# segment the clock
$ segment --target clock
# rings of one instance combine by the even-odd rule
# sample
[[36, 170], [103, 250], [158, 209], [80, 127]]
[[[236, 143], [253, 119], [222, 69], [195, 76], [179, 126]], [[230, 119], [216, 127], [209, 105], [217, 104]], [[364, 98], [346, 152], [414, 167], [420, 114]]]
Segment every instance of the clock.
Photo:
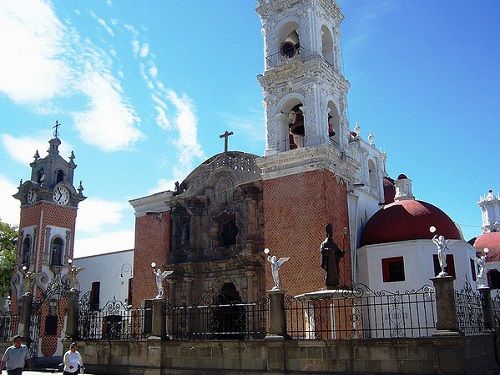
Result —
[[27, 196], [27, 200], [28, 204], [32, 204], [35, 203], [37, 196], [35, 191], [32, 187], [28, 192]]
[[57, 186], [54, 190], [53, 197], [53, 201], [58, 204], [61, 205], [67, 205], [69, 202], [70, 194], [68, 190], [68, 189], [63, 186]]

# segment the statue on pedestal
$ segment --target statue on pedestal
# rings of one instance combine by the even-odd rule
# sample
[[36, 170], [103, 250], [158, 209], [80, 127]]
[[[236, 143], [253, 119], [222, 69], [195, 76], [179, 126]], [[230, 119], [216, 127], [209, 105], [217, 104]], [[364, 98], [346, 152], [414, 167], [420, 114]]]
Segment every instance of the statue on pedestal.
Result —
[[165, 278], [173, 273], [173, 271], [164, 271], [162, 272], [160, 268], [159, 268], [155, 270], [156, 264], [157, 263], [152, 263], [151, 265], [153, 269], [153, 273], [155, 276], [155, 280], [158, 292], [157, 297], [156, 295], [155, 299], [162, 299], [164, 296], [164, 292], [163, 281]]
[[321, 266], [324, 271], [325, 285], [327, 290], [334, 289], [340, 285], [340, 271], [339, 266], [340, 260], [345, 254], [344, 250], [340, 249], [337, 245], [333, 239], [333, 228], [332, 224], [328, 223], [325, 228], [327, 236], [320, 246], [321, 257], [322, 256]]
[[[436, 245], [437, 247], [437, 254], [439, 263], [441, 270], [441, 271], [438, 275], [438, 277], [444, 277], [448, 275], [445, 269], [447, 265], [446, 258], [446, 252], [448, 249], [448, 244], [449, 240], [445, 240], [444, 236], [440, 235], [439, 236], [435, 235], [434, 236], [432, 240]], [[432, 233], [432, 228], [431, 231]]]
[[485, 282], [485, 275], [484, 273], [486, 269], [486, 260], [489, 250], [490, 249], [486, 248], [483, 251], [483, 255], [480, 257], [476, 257], [472, 258], [476, 263], [478, 265], [477, 284], [478, 288], [483, 288], [487, 286]]
[[72, 264], [72, 261], [69, 261], [69, 266], [68, 275], [70, 279], [70, 290], [74, 291], [77, 290], [77, 282], [78, 284], [77, 278], [77, 274], [86, 269], [83, 267], [77, 267]]
[[272, 256], [268, 255], [270, 251], [267, 247], [264, 251], [268, 256], [267, 255], [267, 259], [271, 264], [271, 268], [273, 279], [275, 285], [274, 286], [271, 290], [275, 291], [276, 290], [281, 290], [281, 288], [279, 276], [279, 270], [284, 263], [290, 259], [289, 257], [285, 257], [278, 259], [274, 255]]
[[26, 266], [22, 266], [24, 281], [24, 295], [28, 295], [32, 294], [33, 280], [34, 282], [35, 275], [32, 271], [28, 271]]

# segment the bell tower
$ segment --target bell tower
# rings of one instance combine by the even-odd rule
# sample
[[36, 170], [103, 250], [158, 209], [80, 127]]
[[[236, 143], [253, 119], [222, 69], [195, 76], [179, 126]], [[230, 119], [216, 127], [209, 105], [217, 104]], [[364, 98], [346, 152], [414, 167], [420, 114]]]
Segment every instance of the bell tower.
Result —
[[35, 285], [42, 287], [58, 275], [63, 276], [67, 273], [68, 260], [73, 258], [75, 227], [78, 205], [85, 198], [81, 181], [77, 189], [73, 186], [74, 172], [77, 166], [74, 161], [75, 157], [73, 151], [66, 161], [59, 153], [59, 148], [61, 141], [58, 136], [57, 128], [60, 124], [56, 123], [56, 130], [53, 137], [50, 141], [46, 156], [41, 158], [37, 149], [34, 155], [34, 159], [31, 165], [31, 175], [29, 180], [20, 183], [18, 190], [14, 197], [20, 201], [21, 208], [19, 229], [20, 233], [19, 246], [16, 262], [16, 272], [13, 278], [13, 283], [17, 297], [27, 292], [24, 288], [22, 269], [38, 274], [40, 282]]
[[[256, 9], [261, 19], [265, 51], [264, 72], [257, 77], [263, 89], [266, 124], [266, 147], [265, 156], [257, 161], [263, 177], [264, 223], [265, 245], [278, 257], [291, 257], [282, 276], [284, 288], [293, 295], [323, 289], [325, 285], [319, 246], [326, 236], [325, 227], [330, 222], [333, 226], [333, 240], [346, 253], [340, 262], [340, 288], [351, 285], [352, 279], [349, 225], [348, 197], [360, 164], [350, 156], [349, 145], [351, 136], [347, 115], [347, 95], [350, 83], [343, 77], [340, 50], [340, 25], [344, 17], [336, 0], [259, 0]], [[266, 288], [272, 287], [270, 275], [266, 274]]]
[[294, 0], [283, 0], [279, 1], [259, 0], [257, 10], [262, 22], [264, 39], [265, 61], [264, 74], [257, 76], [264, 92], [264, 102], [266, 113], [266, 156], [304, 147], [332, 144], [342, 152], [345, 148], [348, 140], [347, 95], [350, 83], [343, 77], [340, 49], [340, 24], [344, 17], [335, 0], [302, 1]]

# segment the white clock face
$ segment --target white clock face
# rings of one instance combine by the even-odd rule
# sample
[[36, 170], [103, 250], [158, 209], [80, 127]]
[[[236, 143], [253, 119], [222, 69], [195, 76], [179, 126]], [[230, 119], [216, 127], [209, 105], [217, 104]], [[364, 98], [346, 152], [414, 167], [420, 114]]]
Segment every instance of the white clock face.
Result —
[[69, 203], [69, 200], [70, 196], [69, 192], [66, 188], [62, 186], [59, 186], [54, 189], [53, 198], [54, 202], [55, 202], [60, 205], [65, 205]]
[[27, 196], [27, 200], [28, 204], [32, 204], [35, 203], [36, 199], [36, 193], [34, 189], [32, 188], [31, 188], [28, 193]]

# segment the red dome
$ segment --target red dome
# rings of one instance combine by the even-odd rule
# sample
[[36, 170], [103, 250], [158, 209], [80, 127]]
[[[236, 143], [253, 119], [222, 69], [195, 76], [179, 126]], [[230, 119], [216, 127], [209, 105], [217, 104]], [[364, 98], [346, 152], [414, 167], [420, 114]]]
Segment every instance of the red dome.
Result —
[[434, 234], [430, 232], [429, 227], [434, 226], [437, 230], [435, 234], [442, 235], [447, 239], [461, 239], [460, 232], [451, 219], [440, 209], [428, 203], [416, 200], [400, 200], [385, 206], [371, 217], [364, 228], [361, 237], [361, 246], [383, 243], [403, 241], [418, 239], [432, 239]]
[[487, 262], [496, 262], [500, 261], [500, 232], [491, 232], [487, 233], [481, 235], [476, 238], [473, 244], [474, 248], [478, 251], [483, 252], [484, 248], [488, 248], [489, 252], [487, 256]]
[[394, 202], [395, 194], [396, 193], [394, 180], [389, 177], [383, 177], [383, 184], [384, 198], [384, 202], [385, 204], [389, 204]]

